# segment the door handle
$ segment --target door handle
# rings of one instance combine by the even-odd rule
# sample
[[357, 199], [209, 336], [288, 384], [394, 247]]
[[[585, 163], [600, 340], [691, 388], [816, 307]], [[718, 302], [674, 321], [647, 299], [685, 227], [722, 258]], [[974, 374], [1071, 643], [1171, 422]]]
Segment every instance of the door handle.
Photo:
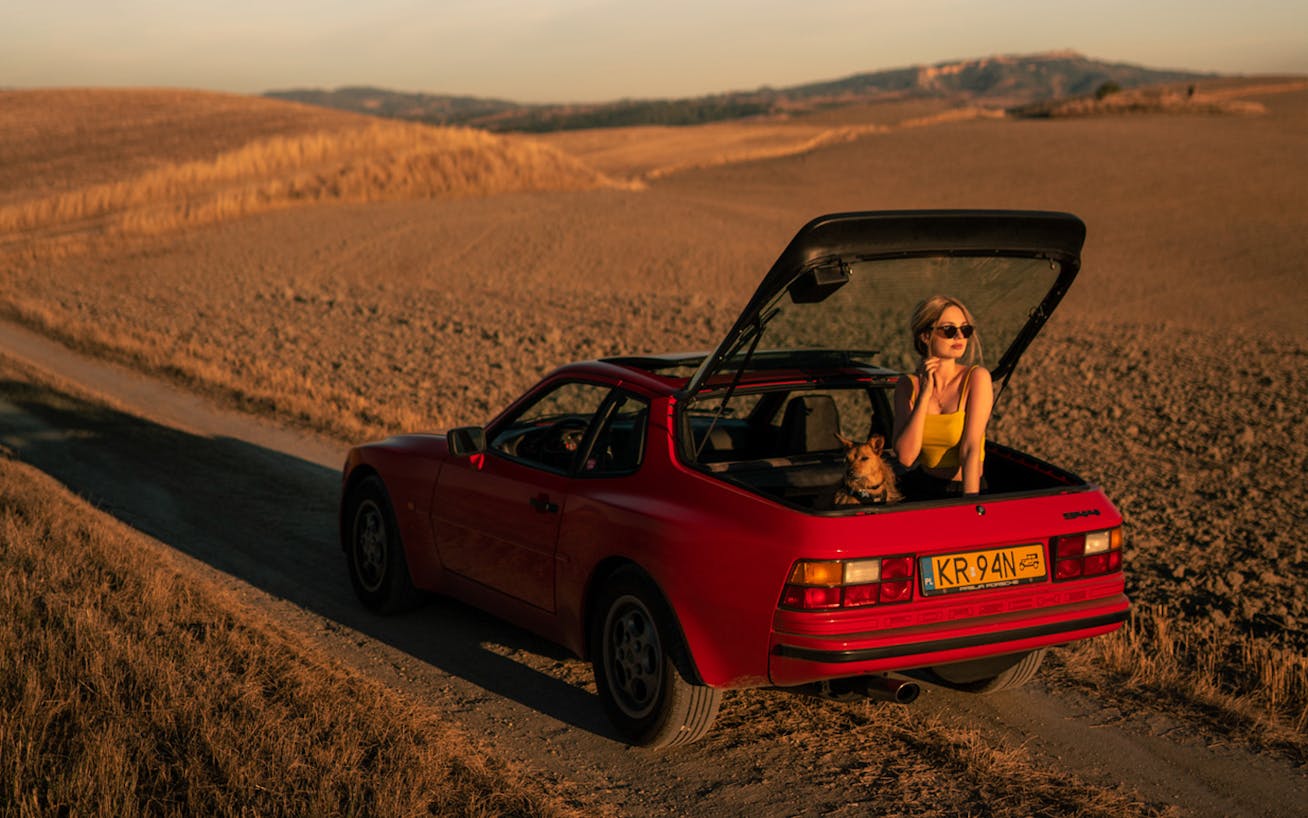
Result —
[[558, 505], [550, 501], [548, 495], [542, 494], [529, 499], [530, 504], [536, 511], [544, 513], [556, 513], [560, 510]]

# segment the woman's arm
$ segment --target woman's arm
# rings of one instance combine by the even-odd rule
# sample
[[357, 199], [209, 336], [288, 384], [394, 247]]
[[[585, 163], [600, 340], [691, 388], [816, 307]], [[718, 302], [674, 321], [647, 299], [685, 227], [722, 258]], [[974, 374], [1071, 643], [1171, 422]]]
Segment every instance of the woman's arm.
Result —
[[920, 453], [924, 427], [927, 402], [920, 394], [914, 397], [918, 391], [916, 377], [912, 375], [904, 375], [897, 384], [894, 399], [895, 407], [893, 435], [893, 448], [897, 459], [905, 467], [912, 467]]
[[979, 493], [983, 467], [981, 456], [984, 446], [984, 436], [993, 405], [993, 387], [990, 373], [985, 368], [977, 366], [969, 374], [970, 381], [964, 425], [959, 451], [964, 495]]

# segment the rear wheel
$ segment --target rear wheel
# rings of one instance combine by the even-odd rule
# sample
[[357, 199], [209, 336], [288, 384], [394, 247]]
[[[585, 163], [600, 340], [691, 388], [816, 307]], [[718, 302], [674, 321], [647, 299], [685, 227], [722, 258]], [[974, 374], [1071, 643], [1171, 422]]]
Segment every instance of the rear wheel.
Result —
[[707, 733], [717, 715], [722, 691], [693, 682], [689, 656], [666, 602], [646, 576], [633, 569], [622, 569], [605, 582], [591, 618], [591, 655], [597, 688], [607, 714], [621, 735], [633, 744], [655, 749], [693, 742]]
[[414, 607], [420, 599], [409, 574], [402, 544], [392, 508], [384, 486], [376, 475], [366, 478], [353, 488], [347, 499], [345, 518], [347, 529], [346, 549], [349, 575], [356, 594], [367, 608], [382, 613], [392, 613]]
[[1035, 678], [1047, 652], [1044, 647], [1030, 652], [933, 667], [933, 673], [951, 687], [973, 693], [986, 694], [1021, 687]]

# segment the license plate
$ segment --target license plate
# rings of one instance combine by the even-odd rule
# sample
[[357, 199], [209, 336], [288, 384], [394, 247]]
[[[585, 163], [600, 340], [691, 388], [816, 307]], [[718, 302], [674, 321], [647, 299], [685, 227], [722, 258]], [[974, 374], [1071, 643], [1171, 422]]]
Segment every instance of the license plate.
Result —
[[924, 594], [932, 595], [1036, 582], [1046, 578], [1045, 556], [1043, 544], [1038, 543], [1009, 547], [918, 558]]

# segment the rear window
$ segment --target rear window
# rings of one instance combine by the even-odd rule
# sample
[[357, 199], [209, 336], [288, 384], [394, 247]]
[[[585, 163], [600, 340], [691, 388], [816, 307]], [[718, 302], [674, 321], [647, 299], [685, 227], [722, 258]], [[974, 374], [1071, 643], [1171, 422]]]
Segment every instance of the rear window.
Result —
[[[851, 360], [900, 372], [914, 370], [919, 359], [913, 349], [909, 323], [916, 305], [935, 295], [947, 295], [966, 304], [974, 319], [982, 361], [992, 366], [1017, 337], [1030, 316], [1055, 285], [1063, 266], [1046, 258], [999, 256], [923, 256], [856, 260], [846, 266], [847, 280], [818, 297], [805, 292], [805, 276], [800, 277], [765, 310], [766, 324], [749, 369], [767, 368], [775, 358], [767, 353], [779, 350], [840, 350], [852, 353]], [[723, 370], [732, 373], [743, 359], [747, 347], [736, 351]]]

